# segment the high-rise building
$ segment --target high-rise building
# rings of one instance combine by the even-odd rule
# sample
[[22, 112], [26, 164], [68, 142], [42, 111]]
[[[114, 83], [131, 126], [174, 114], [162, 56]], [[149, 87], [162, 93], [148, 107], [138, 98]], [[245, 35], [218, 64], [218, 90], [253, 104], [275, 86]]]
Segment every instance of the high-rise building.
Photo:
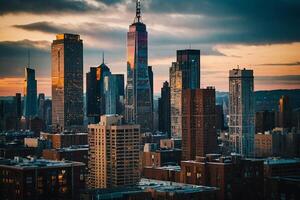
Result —
[[278, 121], [279, 123], [279, 127], [286, 128], [291, 128], [292, 124], [292, 111], [288, 96], [282, 96], [279, 101], [279, 117]]
[[171, 136], [174, 138], [181, 138], [182, 128], [182, 122], [181, 124], [182, 118], [182, 72], [178, 64], [179, 63], [173, 62], [171, 67], [169, 71], [170, 81], [170, 105], [171, 111], [170, 109], [171, 121]]
[[154, 98], [153, 100], [154, 96], [154, 88], [153, 77], [153, 73], [152, 66], [148, 66], [148, 74], [150, 83], [151, 91], [151, 95], [152, 107], [152, 111], [153, 113], [154, 105]]
[[46, 99], [44, 104], [45, 106], [45, 123], [48, 127], [49, 126], [52, 124], [52, 100], [48, 99]]
[[38, 107], [37, 105], [38, 109], [38, 117], [43, 120], [45, 120], [45, 94], [41, 93], [38, 95]]
[[20, 120], [22, 115], [22, 106], [21, 93], [16, 93], [15, 97], [16, 109], [15, 107], [16, 113], [16, 117], [17, 115], [18, 120]]
[[104, 91], [105, 93], [104, 81], [105, 77], [110, 76], [111, 74], [109, 67], [105, 64], [104, 59], [104, 53], [103, 55], [103, 60], [101, 65], [97, 67], [91, 67], [89, 72], [86, 75], [86, 97], [87, 117], [89, 118], [89, 122], [96, 123], [100, 122], [100, 116], [106, 113], [105, 98]]
[[264, 110], [266, 111], [259, 111], [255, 113], [255, 132], [258, 133], [264, 133], [265, 131], [269, 131], [273, 129], [275, 126], [275, 113], [274, 111], [270, 111]]
[[254, 92], [253, 70], [249, 70], [245, 69], [236, 69], [230, 70], [229, 75], [229, 129], [229, 133], [234, 139], [234, 150], [235, 152], [247, 157], [250, 157], [254, 155], [254, 136], [255, 132], [254, 117]]
[[177, 62], [172, 63], [172, 67], [170, 69], [170, 77], [171, 99], [171, 133], [172, 137], [177, 138], [181, 138], [182, 134], [182, 128], [181, 117], [182, 110], [181, 106], [182, 90], [185, 89], [193, 89], [200, 88], [200, 50], [185, 49], [187, 50], [177, 50]]
[[166, 80], [163, 84], [163, 86], [161, 89], [161, 98], [159, 98], [159, 106], [158, 110], [159, 114], [159, 131], [168, 133], [168, 137], [170, 138], [171, 137], [171, 133], [170, 114], [170, 89], [169, 84]]
[[75, 129], [83, 125], [83, 54], [83, 44], [81, 39], [79, 35], [71, 34], [58, 34], [52, 44], [51, 50], [52, 58], [52, 122], [53, 128], [58, 130]]
[[103, 115], [99, 124], [90, 124], [88, 127], [89, 135], [88, 133], [89, 149], [89, 159], [88, 163], [89, 169], [89, 179], [88, 184], [90, 188], [112, 188], [122, 186], [128, 186], [135, 185], [139, 180], [139, 159], [140, 137], [140, 125], [124, 124], [123, 121], [122, 116], [116, 115]]
[[105, 101], [105, 105], [106, 111], [105, 109], [105, 114], [116, 114], [123, 115], [124, 109], [124, 75], [122, 74], [111, 74], [113, 75], [106, 76], [104, 79], [104, 91]]
[[127, 78], [126, 93], [125, 114], [125, 118], [128, 123], [139, 124], [141, 125], [141, 131], [143, 132], [152, 131], [153, 125], [152, 100], [151, 87], [151, 83], [148, 70], [148, 34], [146, 29], [146, 25], [142, 23], [141, 18], [140, 1], [137, 1], [136, 10], [136, 16], [133, 24], [130, 25], [128, 34], [127, 35]]
[[224, 130], [224, 117], [223, 106], [221, 105], [216, 105], [216, 129], [220, 131], [220, 130]]
[[24, 115], [26, 119], [30, 119], [36, 116], [37, 114], [37, 82], [35, 78], [35, 70], [28, 67], [26, 67], [25, 70], [24, 90], [24, 111], [23, 115]]
[[205, 156], [206, 154], [215, 153], [217, 152], [217, 141], [215, 113], [215, 88], [209, 87], [205, 89], [187, 89], [183, 90], [182, 103], [182, 160], [192, 160], [196, 159], [196, 156]]
[[200, 88], [200, 50], [187, 49], [185, 50], [177, 50], [177, 62], [179, 65], [182, 72], [182, 81], [183, 79], [182, 85], [184, 89], [193, 89]]

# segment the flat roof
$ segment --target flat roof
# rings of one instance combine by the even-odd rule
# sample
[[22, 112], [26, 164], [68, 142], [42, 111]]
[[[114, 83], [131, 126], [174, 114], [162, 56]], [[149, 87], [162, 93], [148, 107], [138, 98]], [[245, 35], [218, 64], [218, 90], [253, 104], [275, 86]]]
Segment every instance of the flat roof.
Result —
[[300, 159], [299, 158], [291, 159], [274, 158], [272, 159], [268, 159], [264, 161], [264, 164], [267, 165], [273, 165], [288, 164], [295, 164], [300, 163]]
[[214, 187], [203, 186], [199, 185], [195, 185], [180, 183], [167, 181], [163, 181], [150, 179], [145, 179], [143, 177], [137, 185], [143, 189], [154, 189], [157, 191], [167, 192], [184, 193], [195, 193], [207, 191], [215, 191], [218, 189]]
[[1, 167], [6, 168], [8, 168], [24, 170], [26, 169], [45, 168], [51, 168], [62, 167], [81, 166], [85, 166], [85, 164], [80, 162], [68, 161], [58, 161], [42, 159], [32, 159], [32, 160], [24, 158], [17, 158], [8, 160], [9, 162], [6, 164], [0, 164], [0, 169]]
[[148, 166], [143, 167], [145, 168], [152, 169], [156, 169], [167, 170], [180, 171], [181, 169], [182, 168], [178, 165], [173, 165], [175, 166], [171, 165], [169, 166], [156, 167]]

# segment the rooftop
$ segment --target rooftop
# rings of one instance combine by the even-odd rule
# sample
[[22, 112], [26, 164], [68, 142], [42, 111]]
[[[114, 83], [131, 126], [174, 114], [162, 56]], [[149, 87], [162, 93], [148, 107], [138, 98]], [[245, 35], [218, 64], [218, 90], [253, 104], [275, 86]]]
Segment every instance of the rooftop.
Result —
[[274, 165], [289, 164], [295, 164], [299, 163], [300, 165], [300, 159], [298, 158], [292, 159], [288, 159], [274, 158], [270, 158], [272, 159], [268, 159], [264, 161], [264, 164], [267, 165]]
[[199, 185], [193, 185], [181, 183], [165, 181], [154, 180], [150, 179], [141, 179], [138, 185], [140, 188], [145, 189], [154, 189], [157, 191], [165, 192], [184, 193], [195, 193], [209, 191], [213, 191], [217, 190], [216, 188], [212, 187], [203, 186]]
[[149, 179], [141, 179], [139, 183], [135, 186], [131, 187], [118, 188], [112, 189], [96, 189], [88, 191], [90, 193], [94, 193], [92, 194], [97, 195], [98, 199], [112, 199], [112, 197], [117, 198], [123, 197], [123, 195], [130, 194], [140, 193], [149, 191], [150, 190], [154, 190], [155, 192], [159, 192], [182, 193], [180, 194], [186, 193], [184, 194], [191, 193], [212, 192], [213, 192], [217, 190], [217, 188], [204, 186], [186, 184], [166, 181], [162, 181]]
[[180, 173], [181, 167], [178, 165], [171, 165], [167, 166], [157, 167], [147, 166], [143, 167], [146, 168], [151, 168], [165, 170], [175, 171], [179, 171]]
[[77, 166], [82, 166], [86, 165], [84, 163], [69, 161], [57, 161], [42, 159], [29, 158], [25, 158], [15, 157], [15, 159], [8, 159], [6, 163], [7, 164], [0, 164], [0, 167], [11, 168], [23, 170], [25, 169], [44, 168], [66, 167]]

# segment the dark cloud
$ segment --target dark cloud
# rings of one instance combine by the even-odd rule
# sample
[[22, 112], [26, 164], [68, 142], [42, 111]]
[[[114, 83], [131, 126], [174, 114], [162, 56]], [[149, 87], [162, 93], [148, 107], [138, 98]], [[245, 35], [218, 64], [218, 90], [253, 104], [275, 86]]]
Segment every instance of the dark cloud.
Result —
[[187, 26], [191, 26], [198, 29], [216, 28], [216, 31], [202, 39], [201, 42], [237, 43], [255, 43], [259, 44], [264, 43], [285, 43], [297, 41], [300, 41], [300, 26], [298, 25], [300, 22], [300, 1], [294, 0], [267, 0], [263, 1], [259, 0], [244, 1], [228, 0], [188, 0], [190, 1], [178, 0], [167, 1], [161, 0], [150, 0], [145, 9], [149, 12], [155, 12], [159, 15], [170, 14], [170, 13], [188, 15], [199, 15], [205, 18], [202, 20], [196, 20], [188, 22]]
[[89, 5], [87, 2], [78, 0], [25, 0], [27, 1], [21, 0], [5, 0], [1, 1], [0, 11], [0, 15], [2, 15], [10, 13], [30, 13], [45, 14], [49, 13], [68, 12], [86, 12], [95, 10], [97, 9], [93, 6]]
[[20, 41], [13, 42], [9, 41], [0, 42], [0, 77], [18, 77], [23, 76], [24, 72], [24, 68], [28, 63], [28, 51], [30, 51], [31, 59], [31, 63], [32, 67], [40, 69], [37, 72], [38, 75], [45, 75], [50, 73], [50, 43], [46, 41], [37, 41], [24, 40]]
[[300, 66], [300, 61], [296, 61], [298, 62], [284, 63], [267, 63], [259, 64], [256, 66]]

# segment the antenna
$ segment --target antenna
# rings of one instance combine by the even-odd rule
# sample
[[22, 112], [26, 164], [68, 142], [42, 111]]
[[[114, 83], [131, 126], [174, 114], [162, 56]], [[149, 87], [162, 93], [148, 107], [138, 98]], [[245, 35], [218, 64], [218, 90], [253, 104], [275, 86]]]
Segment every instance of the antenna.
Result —
[[105, 59], [104, 54], [104, 50], [102, 53], [102, 62], [104, 65]]
[[28, 67], [30, 67], [30, 50], [28, 48]]
[[141, 5], [140, 0], [136, 0], [136, 14], [135, 21], [137, 18], [137, 22], [140, 22], [141, 14]]

